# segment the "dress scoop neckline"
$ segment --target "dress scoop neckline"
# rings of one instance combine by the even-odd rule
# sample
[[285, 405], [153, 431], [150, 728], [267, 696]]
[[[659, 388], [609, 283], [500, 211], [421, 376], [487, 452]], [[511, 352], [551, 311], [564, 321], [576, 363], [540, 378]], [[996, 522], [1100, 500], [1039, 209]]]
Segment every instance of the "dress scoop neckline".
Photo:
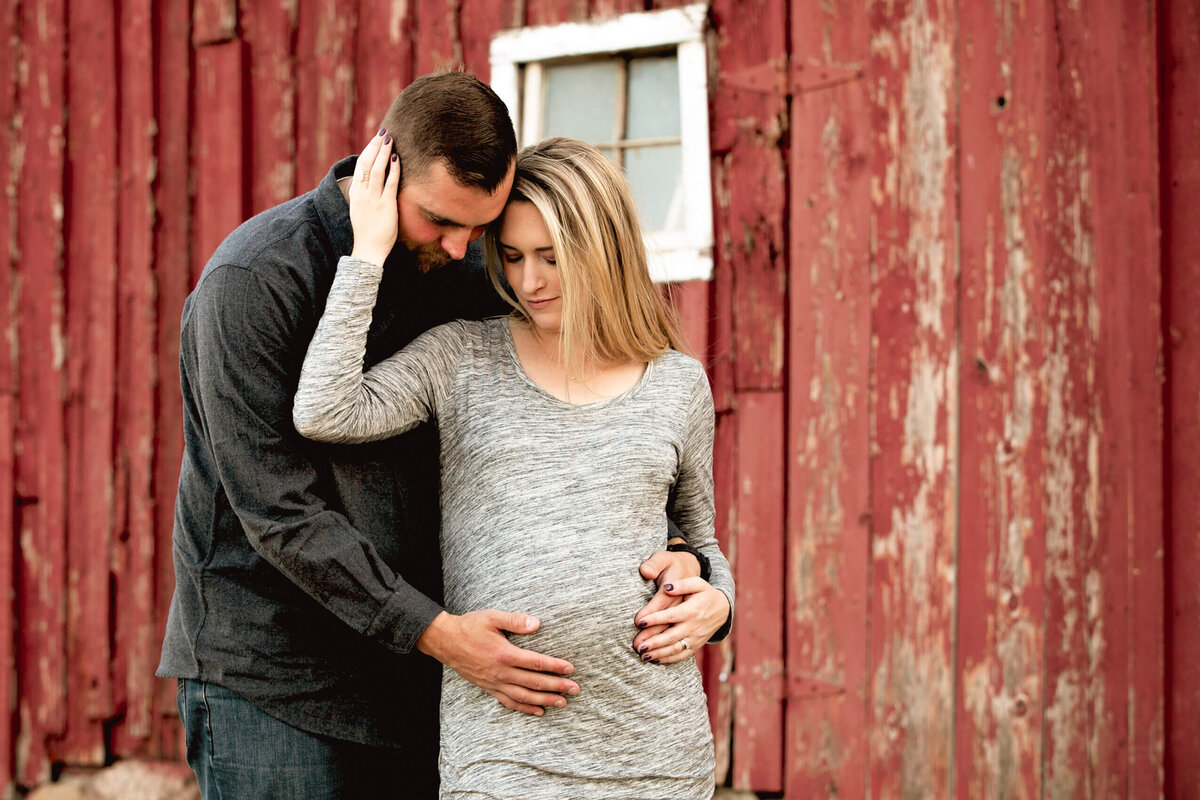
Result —
[[546, 402], [565, 410], [587, 410], [598, 409], [621, 403], [637, 394], [648, 381], [655, 367], [657, 359], [646, 362], [641, 375], [635, 384], [628, 389], [614, 396], [588, 403], [571, 403], [555, 396], [531, 378], [522, 364], [516, 349], [511, 327], [514, 323], [514, 318], [510, 315], [496, 318], [502, 328], [504, 344], [512, 366], [521, 380]]

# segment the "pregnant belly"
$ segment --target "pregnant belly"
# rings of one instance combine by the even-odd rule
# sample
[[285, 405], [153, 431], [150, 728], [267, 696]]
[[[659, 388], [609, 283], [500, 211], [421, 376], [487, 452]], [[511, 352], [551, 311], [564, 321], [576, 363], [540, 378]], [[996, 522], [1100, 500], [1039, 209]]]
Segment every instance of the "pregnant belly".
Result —
[[489, 608], [535, 616], [541, 624], [534, 634], [509, 636], [515, 645], [567, 660], [581, 670], [589, 660], [633, 656], [632, 640], [636, 632], [634, 616], [657, 591], [653, 582], [643, 579], [637, 571], [642, 555], [618, 559], [610, 557], [607, 561], [558, 557], [519, 564], [492, 563], [490, 570], [477, 563], [445, 562], [446, 607], [454, 614]]

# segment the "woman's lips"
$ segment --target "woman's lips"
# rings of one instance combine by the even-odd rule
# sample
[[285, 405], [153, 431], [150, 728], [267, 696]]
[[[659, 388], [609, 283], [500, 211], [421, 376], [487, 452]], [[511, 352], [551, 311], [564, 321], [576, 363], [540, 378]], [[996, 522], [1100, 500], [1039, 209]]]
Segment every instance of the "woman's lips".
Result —
[[532, 309], [537, 309], [539, 310], [546, 307], [557, 298], [546, 298], [548, 299], [534, 300], [526, 300], [526, 304]]

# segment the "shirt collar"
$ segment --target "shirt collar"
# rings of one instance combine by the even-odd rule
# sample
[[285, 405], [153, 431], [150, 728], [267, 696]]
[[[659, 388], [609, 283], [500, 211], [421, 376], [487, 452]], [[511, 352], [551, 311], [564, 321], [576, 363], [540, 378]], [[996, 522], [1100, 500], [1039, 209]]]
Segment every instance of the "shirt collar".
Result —
[[353, 234], [350, 222], [348, 205], [337, 183], [338, 179], [353, 175], [357, 156], [349, 156], [334, 164], [315, 190], [314, 204], [322, 223], [329, 235], [336, 252], [340, 255], [348, 255], [353, 247]]

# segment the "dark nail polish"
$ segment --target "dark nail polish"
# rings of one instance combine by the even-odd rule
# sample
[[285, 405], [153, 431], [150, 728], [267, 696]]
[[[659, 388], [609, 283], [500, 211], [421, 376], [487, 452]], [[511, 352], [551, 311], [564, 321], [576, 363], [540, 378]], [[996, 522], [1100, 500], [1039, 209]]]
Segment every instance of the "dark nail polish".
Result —
[[653, 663], [657, 665], [661, 663], [658, 659], [652, 659], [651, 663]]
[[386, 132], [386, 128], [382, 128], [378, 131], [377, 136], [381, 136], [385, 135]]
[[638, 650], [639, 653], [645, 653], [648, 649], [648, 645], [642, 645]]
[[391, 143], [391, 137], [389, 136], [385, 136], [383, 140], [383, 145], [387, 145]]
[[673, 584], [667, 584], [662, 588], [667, 591], [672, 591], [674, 588]]
[[647, 627], [647, 622], [643, 620], [644, 621], [639, 621], [636, 623], [638, 628], [643, 628]]
[[398, 162], [398, 155], [394, 153], [391, 156], [391, 161], [394, 163]]

